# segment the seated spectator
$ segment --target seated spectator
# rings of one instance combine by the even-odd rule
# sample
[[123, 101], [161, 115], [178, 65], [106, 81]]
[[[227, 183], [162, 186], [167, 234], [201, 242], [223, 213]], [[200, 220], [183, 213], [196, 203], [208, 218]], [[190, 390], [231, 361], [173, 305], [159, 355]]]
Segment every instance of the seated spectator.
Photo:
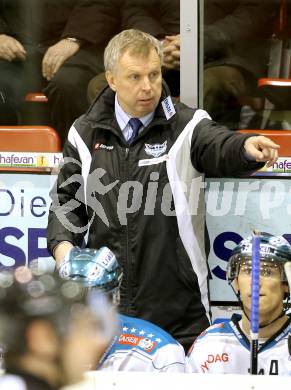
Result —
[[[180, 0], [125, 0], [124, 3], [121, 14], [122, 20], [122, 29], [129, 29], [131, 28], [146, 32], [164, 42], [165, 46], [168, 41], [166, 40], [166, 36], [176, 36], [180, 30]], [[173, 65], [165, 62], [163, 65], [163, 77], [169, 86], [172, 96], [179, 96], [179, 71], [174, 68]], [[92, 102], [101, 90], [108, 85], [105, 77], [105, 73], [101, 73], [91, 80], [88, 86], [88, 98], [89, 102]]]
[[[180, 31], [180, 0], [150, 0], [146, 1], [142, 0], [126, 0], [125, 2], [123, 14], [123, 24], [124, 28], [134, 28], [148, 33], [163, 41], [163, 46], [166, 47], [168, 42], [166, 38], [168, 36], [176, 36]], [[179, 71], [173, 65], [173, 63], [169, 64], [165, 55], [163, 65], [163, 77], [169, 86], [172, 96], [178, 96], [180, 93], [180, 80]]]
[[[242, 316], [236, 314], [230, 319], [211, 326], [197, 338], [188, 356], [189, 368], [191, 372], [223, 374], [248, 374], [250, 365], [250, 321], [251, 305], [252, 237], [247, 237], [235, 247], [230, 258], [227, 271], [227, 277], [237, 296], [242, 308]], [[291, 370], [290, 349], [290, 341], [288, 351], [288, 339], [290, 340], [291, 322], [290, 316], [286, 314], [283, 301], [290, 297], [290, 284], [288, 287], [285, 264], [291, 261], [291, 248], [289, 244], [283, 237], [275, 236], [265, 233], [261, 233], [260, 256], [260, 274], [259, 323], [258, 374], [273, 375], [290, 375]]]
[[213, 119], [222, 123], [233, 129], [238, 129], [241, 107], [240, 98], [251, 95], [258, 95], [257, 86], [257, 79], [266, 76], [269, 56], [269, 39], [272, 35], [273, 23], [279, 11], [280, 0], [263, 1], [259, 0], [205, 0], [204, 19], [205, 26], [204, 35], [204, 109], [211, 114]]
[[[111, 341], [110, 348], [106, 350], [99, 363], [98, 370], [107, 371], [132, 371], [155, 372], [184, 372], [185, 368], [185, 354], [182, 346], [166, 332], [159, 327], [150, 322], [120, 314], [119, 317], [119, 330]], [[120, 284], [122, 279], [122, 269], [113, 253], [108, 248], [104, 247], [99, 250], [96, 250], [73, 248], [67, 256], [60, 268], [60, 275], [69, 280], [79, 281], [86, 286], [103, 292], [107, 294], [112, 302], [117, 306], [119, 303]]]
[[[270, 68], [270, 73], [267, 77], [274, 78], [280, 78], [291, 79], [291, 48], [290, 44], [291, 32], [291, 0], [285, 0], [280, 2], [281, 3], [280, 12], [280, 17], [278, 17], [274, 27], [274, 35], [275, 37], [269, 62]], [[290, 87], [280, 86], [265, 86], [263, 88], [263, 93], [274, 106], [275, 110], [291, 111], [291, 106], [290, 100], [291, 92]], [[286, 112], [287, 124], [289, 121], [289, 126], [283, 126], [282, 119], [284, 122], [284, 113], [277, 113], [274, 120], [279, 121], [274, 123], [270, 116], [270, 120], [279, 128], [286, 129], [290, 129], [290, 113]]]
[[55, 274], [34, 275], [32, 271], [25, 267], [20, 267], [15, 270], [14, 274], [8, 271], [2, 271], [0, 279], [0, 343], [4, 348], [4, 362], [5, 374], [0, 376], [0, 390], [52, 390], [64, 385], [79, 383], [82, 379], [85, 371], [96, 366], [115, 330], [116, 320], [113, 309], [102, 294], [95, 291], [88, 291], [79, 284], [72, 281], [64, 281]]
[[[258, 78], [266, 75], [268, 62], [269, 48], [269, 38], [272, 34], [273, 22], [279, 10], [279, 0], [270, 0], [266, 2], [259, 0], [205, 0], [204, 15], [204, 107], [214, 120], [220, 122], [233, 129], [238, 128], [241, 106], [239, 99], [247, 95], [258, 94], [256, 87]], [[163, 74], [167, 81], [174, 82], [175, 86], [170, 87], [173, 96], [179, 95], [180, 45], [180, 35], [169, 30], [164, 39], [164, 51]], [[142, 24], [142, 18], [138, 16], [134, 19], [134, 11], [130, 15], [129, 22], [134, 23], [134, 27], [151, 33], [149, 22]], [[171, 17], [179, 13], [179, 2], [173, 2]], [[142, 5], [134, 7], [136, 14], [141, 15]], [[167, 5], [168, 0], [161, 0], [160, 3]], [[143, 5], [144, 13], [148, 9], [148, 5]], [[129, 0], [127, 4], [134, 3], [134, 0]], [[160, 20], [158, 16], [156, 23]], [[157, 26], [153, 26], [158, 31]]]
[[118, 21], [115, 11], [106, 0], [2, 0], [0, 6], [0, 124], [16, 124], [20, 122], [19, 112], [27, 92], [33, 92], [43, 90], [47, 96], [51, 114], [51, 124], [59, 133], [63, 141], [66, 137], [67, 133], [74, 120], [86, 110], [88, 105], [86, 97], [87, 86], [90, 79], [99, 71], [103, 70], [103, 49], [110, 37], [116, 32]]

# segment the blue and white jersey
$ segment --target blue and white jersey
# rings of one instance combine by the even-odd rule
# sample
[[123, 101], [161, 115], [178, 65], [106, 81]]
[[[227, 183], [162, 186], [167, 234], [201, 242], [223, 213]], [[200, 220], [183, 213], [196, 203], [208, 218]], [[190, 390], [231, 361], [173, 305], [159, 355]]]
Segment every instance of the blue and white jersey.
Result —
[[110, 346], [102, 358], [99, 365], [98, 370], [107, 371], [126, 371], [159, 372], [185, 372], [185, 355], [183, 347], [171, 336], [159, 327], [147, 321], [122, 315], [119, 315], [120, 321], [120, 333], [115, 336]]
[[[238, 323], [240, 316], [234, 315], [231, 320], [225, 320], [220, 323], [215, 324], [206, 329], [196, 340], [190, 350], [187, 357], [187, 371], [198, 373], [231, 374], [248, 374], [250, 367], [250, 343], [242, 331]], [[258, 374], [265, 375], [280, 375], [291, 376], [291, 359], [290, 352], [288, 348], [288, 338], [291, 333], [291, 322], [290, 319], [271, 339], [259, 341], [258, 366]]]

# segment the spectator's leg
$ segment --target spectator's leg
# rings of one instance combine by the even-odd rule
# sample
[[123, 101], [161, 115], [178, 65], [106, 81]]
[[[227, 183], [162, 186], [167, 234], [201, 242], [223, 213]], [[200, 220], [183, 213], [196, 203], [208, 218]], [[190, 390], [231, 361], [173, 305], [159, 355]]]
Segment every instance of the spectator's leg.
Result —
[[27, 88], [23, 63], [19, 61], [15, 62], [9, 62], [4, 60], [0, 60], [0, 125], [15, 125], [19, 124], [20, 120], [20, 108], [24, 101], [25, 92]]
[[48, 98], [48, 103], [50, 107], [52, 123], [54, 128], [57, 130], [63, 142], [65, 141], [69, 130], [75, 119], [85, 112], [88, 108], [88, 104], [86, 94], [88, 83], [92, 76], [91, 72], [75, 66], [67, 66], [65, 67], [61, 67], [48, 85], [44, 90], [44, 91]]
[[233, 129], [237, 129], [239, 121], [241, 107], [238, 101], [238, 98], [249, 94], [253, 88], [252, 84], [252, 80], [250, 81], [239, 68], [232, 66], [218, 66], [205, 69], [204, 74], [204, 107], [214, 120], [219, 122]]
[[87, 98], [87, 87], [90, 80], [97, 74], [103, 70], [103, 50], [94, 49], [93, 53], [81, 49], [78, 53], [65, 62], [44, 90], [44, 92], [48, 98], [48, 103], [50, 107], [53, 127], [57, 130], [61, 138], [63, 144], [66, 139], [68, 131], [76, 118], [85, 113], [89, 106]]
[[36, 92], [40, 90], [45, 83], [45, 81], [42, 77], [41, 72], [41, 60], [42, 56], [40, 53], [29, 51], [27, 58], [24, 62], [18, 61], [9, 62], [4, 60], [0, 60], [0, 124], [8, 124], [12, 125], [23, 124], [30, 124], [30, 121], [27, 122], [27, 107], [25, 101], [25, 97], [28, 92]]
[[[47, 81], [42, 75], [42, 61], [43, 55], [42, 51], [32, 50], [29, 54], [26, 64], [25, 78], [27, 81], [27, 89], [25, 95], [29, 92], [41, 92], [42, 88], [47, 85]], [[22, 107], [21, 113], [22, 119], [22, 124], [27, 125], [51, 125], [50, 121], [49, 108], [47, 104], [45, 103], [29, 102], [25, 102]]]

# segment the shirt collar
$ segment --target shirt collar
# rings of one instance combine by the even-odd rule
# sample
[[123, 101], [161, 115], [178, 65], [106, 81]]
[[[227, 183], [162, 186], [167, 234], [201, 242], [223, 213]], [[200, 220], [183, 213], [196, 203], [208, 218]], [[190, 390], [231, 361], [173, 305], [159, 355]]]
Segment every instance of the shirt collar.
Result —
[[[115, 94], [115, 113], [116, 119], [121, 130], [123, 131], [126, 127], [128, 124], [128, 122], [132, 117], [125, 112], [120, 105], [117, 98], [117, 94]], [[152, 121], [154, 116], [154, 112], [152, 112], [142, 117], [137, 118], [142, 122], [144, 128], [145, 127]]]

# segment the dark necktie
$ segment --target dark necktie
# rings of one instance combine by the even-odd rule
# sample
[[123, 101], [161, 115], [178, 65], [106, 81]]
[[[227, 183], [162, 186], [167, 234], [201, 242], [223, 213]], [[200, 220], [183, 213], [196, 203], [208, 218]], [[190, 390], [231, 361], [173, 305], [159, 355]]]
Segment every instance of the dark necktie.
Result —
[[142, 122], [137, 118], [131, 118], [128, 123], [129, 123], [133, 131], [131, 136], [128, 140], [128, 144], [131, 144], [137, 136], [140, 128], [143, 126]]

